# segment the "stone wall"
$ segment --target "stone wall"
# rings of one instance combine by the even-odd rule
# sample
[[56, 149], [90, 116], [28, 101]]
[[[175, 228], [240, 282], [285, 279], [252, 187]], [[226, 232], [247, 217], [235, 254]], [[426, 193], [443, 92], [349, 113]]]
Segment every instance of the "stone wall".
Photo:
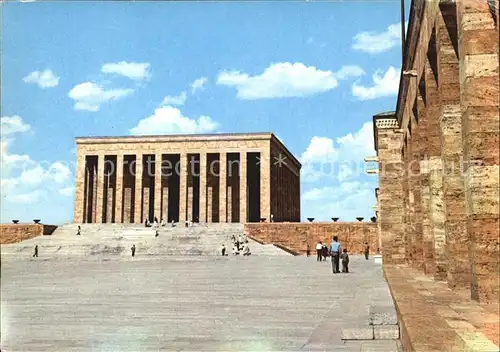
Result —
[[36, 224], [0, 224], [0, 244], [8, 244], [20, 242], [29, 239], [42, 235], [51, 235], [55, 230], [58, 227], [54, 225]]
[[348, 222], [326, 223], [249, 223], [245, 224], [245, 234], [266, 244], [276, 244], [301, 254], [307, 254], [308, 247], [312, 256], [315, 252], [315, 245], [319, 241], [330, 243], [334, 235], [338, 236], [341, 243], [352, 254], [360, 254], [363, 250], [363, 243], [368, 242], [370, 246], [372, 254], [376, 252], [378, 247], [377, 227], [376, 223], [361, 222], [353, 223]]
[[500, 137], [499, 108], [500, 104], [499, 45], [499, 1], [462, 0], [458, 1], [412, 1], [401, 78], [395, 112], [375, 115], [375, 145], [379, 162], [379, 189], [378, 206], [384, 264], [405, 263], [422, 270], [437, 280], [446, 281], [450, 289], [470, 289], [471, 298], [483, 302], [497, 302], [500, 296], [499, 273], [499, 252], [500, 210], [499, 193], [500, 153], [498, 147]]

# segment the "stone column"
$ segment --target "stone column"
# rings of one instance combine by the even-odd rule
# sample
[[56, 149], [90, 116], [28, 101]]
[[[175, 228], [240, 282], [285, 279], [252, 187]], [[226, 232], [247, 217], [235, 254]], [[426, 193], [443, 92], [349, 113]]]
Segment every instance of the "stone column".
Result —
[[436, 262], [432, 216], [431, 201], [430, 162], [431, 158], [435, 159], [439, 159], [441, 154], [439, 122], [440, 110], [440, 101], [438, 87], [429, 61], [427, 59], [425, 67], [423, 84], [425, 92], [425, 96], [421, 97], [425, 103], [425, 109], [422, 105], [421, 99], [416, 103], [420, 105], [419, 114], [419, 122], [418, 126], [421, 139], [421, 147], [422, 161], [420, 162], [421, 178], [421, 198], [423, 243], [424, 273], [434, 275], [436, 271]]
[[180, 153], [180, 167], [178, 168], [180, 172], [179, 179], [180, 179], [179, 192], [179, 222], [184, 223], [187, 219], [187, 188], [188, 166], [187, 153]]
[[403, 142], [403, 134], [399, 127], [395, 115], [382, 118], [376, 118], [375, 123], [378, 149], [377, 152], [379, 160], [379, 210], [381, 214], [381, 236], [383, 259], [384, 263], [391, 264], [405, 264], [404, 221], [403, 184], [402, 178], [403, 174], [403, 163], [401, 151]]
[[123, 172], [124, 166], [123, 162], [124, 158], [123, 154], [119, 153], [116, 157], [117, 157], [116, 166], [115, 164], [116, 170], [115, 195], [115, 214], [114, 223], [123, 223]]
[[87, 224], [89, 217], [91, 217], [93, 213], [91, 205], [91, 200], [92, 194], [90, 186], [91, 184], [91, 174], [89, 165], [87, 165], [87, 158], [85, 161], [85, 188], [84, 209], [84, 214], [82, 222]]
[[421, 179], [420, 185], [421, 189], [422, 226], [422, 251], [423, 265], [422, 267], [425, 274], [433, 274], [435, 270], [433, 242], [433, 234], [431, 224], [430, 201], [430, 193], [429, 176], [430, 176], [428, 164], [428, 160], [420, 161]]
[[247, 194], [247, 151], [243, 152], [240, 152], [239, 175], [239, 185], [240, 189], [239, 193], [240, 199], [240, 218], [239, 223], [245, 223], [248, 221], [247, 212], [247, 201], [248, 203]]
[[206, 212], [207, 218], [207, 223], [212, 223], [213, 209], [213, 187], [211, 186], [210, 185], [207, 189], [207, 214]]
[[113, 183], [113, 176], [111, 173], [111, 171], [117, 172], [111, 168], [107, 169], [107, 171], [105, 167], [105, 184], [106, 190], [105, 188], [106, 200], [105, 198], [106, 213], [105, 222], [108, 223], [112, 223], [113, 221], [113, 195], [115, 188], [112, 183]]
[[227, 222], [227, 154], [224, 152], [220, 152], [220, 161], [219, 184], [219, 190], [220, 194], [219, 199], [219, 222], [223, 223]]
[[429, 175], [430, 201], [431, 227], [433, 238], [435, 265], [434, 278], [437, 280], [446, 280], [448, 267], [447, 264], [446, 241], [444, 226], [445, 224], [445, 217], [443, 205], [443, 185], [442, 180], [443, 176], [442, 169], [442, 161], [440, 157], [431, 157], [428, 164], [430, 174]]
[[75, 193], [74, 223], [84, 223], [84, 218], [85, 195], [86, 163], [86, 157], [84, 153], [78, 150], [77, 157], [76, 170]]
[[92, 223], [96, 223], [97, 221], [97, 192], [98, 188], [97, 186], [98, 180], [98, 176], [97, 172], [98, 170], [98, 166], [95, 162], [92, 166], [92, 191], [91, 189], [92, 195]]
[[270, 221], [271, 209], [271, 187], [270, 183], [271, 179], [271, 152], [270, 147], [266, 147], [260, 151], [260, 162], [259, 160], [260, 168], [260, 218], [266, 218], [268, 222]]
[[409, 174], [408, 172], [410, 159], [409, 158], [410, 153], [409, 148], [410, 141], [408, 141], [411, 137], [408, 131], [406, 137], [403, 143], [402, 155], [403, 167], [403, 171], [402, 182], [403, 190], [404, 198], [403, 196], [404, 212], [404, 237], [405, 255], [405, 259], [407, 264], [411, 264], [411, 254], [413, 238], [412, 237], [411, 225], [410, 202], [410, 193]]
[[162, 178], [163, 180], [162, 171], [162, 153], [155, 153], [155, 160], [154, 183], [154, 217], [157, 217], [159, 222], [163, 218], [162, 211]]
[[104, 201], [103, 197], [104, 193], [104, 164], [105, 154], [99, 154], [98, 157], [97, 175], [96, 182], [97, 187], [96, 206], [96, 214], [95, 223], [103, 223], [103, 209]]
[[200, 176], [199, 180], [200, 184], [199, 199], [199, 221], [204, 223], [209, 222], [207, 218], [207, 153], [200, 153]]
[[169, 197], [169, 185], [165, 183], [168, 182], [168, 178], [164, 176], [164, 180], [162, 186], [162, 218], [165, 222], [166, 224], [169, 220], [168, 218], [169, 214], [168, 212], [169, 210], [169, 203], [168, 205]]
[[[470, 256], [472, 264], [471, 287], [471, 297], [480, 301], [497, 301], [500, 293], [498, 277], [499, 271], [498, 239], [499, 235], [499, 176], [499, 64], [498, 21], [495, 26], [489, 6], [490, 1], [480, 1], [462, 0], [457, 3], [460, 70], [462, 135], [463, 139], [465, 199]], [[499, 2], [495, 0], [494, 5], [499, 6]]]
[[135, 164], [135, 190], [134, 213], [134, 223], [142, 223], [142, 211], [143, 179], [143, 154], [137, 154]]
[[441, 145], [441, 152], [443, 167], [443, 204], [445, 219], [446, 250], [448, 261], [447, 281], [450, 288], [470, 288], [470, 262], [468, 252], [469, 245], [467, 237], [464, 186], [461, 170], [461, 162], [463, 158], [462, 135], [460, 100], [459, 64], [452, 40], [457, 38], [457, 21], [456, 4], [452, 3], [446, 4], [441, 3], [438, 15], [438, 70], [441, 107], [440, 119]]
[[[411, 152], [409, 169], [410, 197], [410, 206], [412, 218], [412, 249], [411, 253], [412, 257], [412, 266], [418, 269], [423, 269], [423, 238], [421, 202], [421, 179], [420, 162], [422, 158], [421, 153], [421, 144], [420, 130], [418, 126], [419, 112], [419, 100], [417, 97], [413, 110], [410, 117], [412, 129], [412, 134], [410, 142], [411, 147], [410, 148]], [[415, 86], [418, 87], [416, 78], [413, 77]]]

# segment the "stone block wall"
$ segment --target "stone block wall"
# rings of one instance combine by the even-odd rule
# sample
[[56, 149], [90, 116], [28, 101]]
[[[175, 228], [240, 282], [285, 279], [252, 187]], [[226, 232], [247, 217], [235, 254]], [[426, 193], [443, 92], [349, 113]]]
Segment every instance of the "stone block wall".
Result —
[[0, 244], [8, 244], [20, 242], [29, 239], [42, 235], [51, 235], [55, 230], [58, 227], [54, 225], [36, 224], [0, 224]]
[[483, 302], [497, 302], [500, 295], [499, 268], [500, 198], [499, 194], [500, 154], [498, 146], [500, 138], [499, 29], [499, 1], [460, 0], [456, 1], [412, 1], [396, 110], [375, 115], [375, 145], [379, 162], [379, 191], [378, 206], [384, 264], [406, 263], [422, 270], [437, 280], [444, 280], [450, 289], [470, 289], [471, 298]]
[[249, 223], [245, 224], [245, 234], [266, 244], [275, 244], [280, 245], [295, 252], [305, 255], [309, 247], [310, 255], [314, 255], [316, 243], [320, 241], [330, 244], [334, 235], [338, 236], [341, 243], [347, 249], [350, 254], [362, 254], [365, 241], [369, 243], [371, 254], [376, 253], [378, 246], [378, 227], [376, 223], [360, 222], [354, 223], [348, 222], [326, 223], [285, 223]]

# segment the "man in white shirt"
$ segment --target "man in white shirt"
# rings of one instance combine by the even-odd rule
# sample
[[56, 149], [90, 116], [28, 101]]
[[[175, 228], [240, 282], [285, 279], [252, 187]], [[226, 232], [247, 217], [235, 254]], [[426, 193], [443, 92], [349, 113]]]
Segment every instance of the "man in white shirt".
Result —
[[317, 261], [322, 261], [322, 250], [323, 246], [321, 241], [319, 241], [316, 246], [317, 257]]

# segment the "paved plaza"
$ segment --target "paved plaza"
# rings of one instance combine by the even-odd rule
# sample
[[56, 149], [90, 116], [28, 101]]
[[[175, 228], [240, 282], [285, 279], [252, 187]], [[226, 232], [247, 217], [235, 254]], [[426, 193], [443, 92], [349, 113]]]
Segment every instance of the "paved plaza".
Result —
[[397, 340], [346, 341], [341, 340], [342, 329], [366, 326], [370, 308], [393, 305], [380, 265], [356, 256], [351, 259], [352, 273], [332, 275], [330, 261], [318, 263], [314, 258], [285, 256], [223, 257], [148, 257], [122, 258], [98, 256], [73, 260], [69, 258], [58, 259], [42, 257], [34, 259], [29, 257], [4, 260], [1, 267], [2, 319], [2, 351], [268, 351], [397, 351]]

